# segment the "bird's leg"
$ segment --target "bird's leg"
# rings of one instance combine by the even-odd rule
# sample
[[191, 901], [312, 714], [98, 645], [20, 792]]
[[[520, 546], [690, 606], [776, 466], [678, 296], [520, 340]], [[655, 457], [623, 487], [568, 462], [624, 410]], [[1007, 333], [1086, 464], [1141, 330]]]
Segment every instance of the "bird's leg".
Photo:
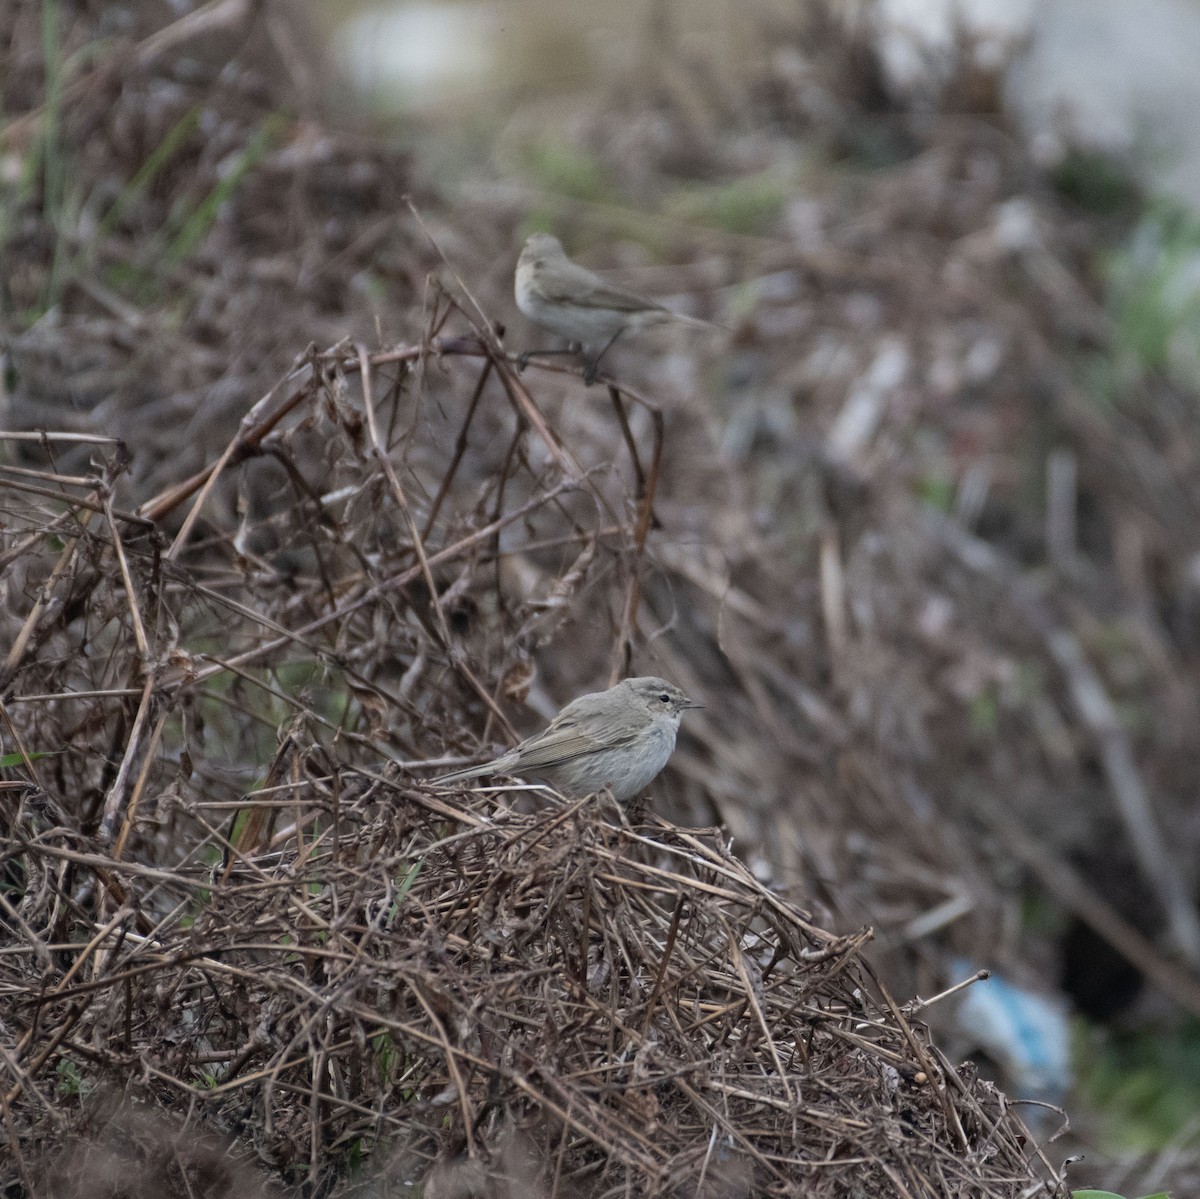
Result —
[[518, 372], [523, 372], [532, 357], [536, 356], [540, 357], [547, 356], [572, 355], [580, 353], [583, 348], [579, 342], [571, 341], [566, 348], [544, 349], [531, 349], [523, 351], [516, 359]]
[[622, 803], [615, 798], [612, 791], [611, 785], [606, 785], [596, 793], [595, 798], [598, 802], [598, 810], [604, 813], [610, 823], [628, 827], [629, 823]]
[[632, 798], [626, 805], [617, 805], [622, 817], [622, 823], [628, 826], [636, 826], [644, 823], [648, 809], [648, 801], [644, 792]]
[[591, 362], [587, 366], [584, 376], [585, 385], [590, 386], [595, 382], [598, 376], [598, 369], [601, 360], [616, 341], [625, 329], [621, 328], [615, 333]]

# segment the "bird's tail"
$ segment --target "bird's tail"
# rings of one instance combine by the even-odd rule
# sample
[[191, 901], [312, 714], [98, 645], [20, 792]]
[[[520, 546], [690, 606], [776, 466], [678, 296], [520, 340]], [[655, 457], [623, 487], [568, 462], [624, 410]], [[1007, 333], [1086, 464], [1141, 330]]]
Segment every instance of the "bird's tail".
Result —
[[473, 779], [495, 772], [495, 763], [490, 762], [479, 765], [461, 769], [430, 779], [432, 783], [440, 785]]

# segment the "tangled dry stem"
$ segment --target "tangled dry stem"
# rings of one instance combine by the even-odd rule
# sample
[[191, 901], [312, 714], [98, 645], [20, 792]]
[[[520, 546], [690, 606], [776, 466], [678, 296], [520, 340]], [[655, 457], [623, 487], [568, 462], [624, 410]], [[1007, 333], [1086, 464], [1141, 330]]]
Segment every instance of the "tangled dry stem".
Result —
[[[533, 1187], [555, 1194], [1032, 1194], [1058, 1185], [999, 1091], [956, 1072], [880, 988], [859, 953], [869, 933], [835, 937], [754, 877], [715, 832], [633, 819], [596, 803], [529, 802], [519, 790], [446, 795], [414, 780], [415, 763], [378, 771], [373, 739], [385, 726], [409, 756], [461, 741], [460, 714], [473, 708], [503, 721], [499, 697], [477, 667], [499, 629], [531, 646], [561, 622], [602, 561], [626, 576], [607, 637], [622, 668], [638, 621], [637, 566], [651, 523], [663, 428], [650, 404], [611, 385], [629, 463], [585, 469], [486, 328], [472, 335], [375, 355], [353, 346], [309, 355], [249, 415], [214, 464], [128, 512], [115, 505], [123, 459], [111, 446], [93, 476], [30, 468], [10, 481], [7, 562], [28, 600], [3, 665], [5, 729], [18, 758], [4, 834], [4, 1111], [29, 1193], [36, 1194], [34, 1145], [96, 1124], [117, 1089], [137, 1110], [159, 1108], [238, 1138], [281, 1172], [319, 1189], [356, 1153], [386, 1147], [416, 1178], [455, 1165], [480, 1169], [497, 1195], [519, 1142]], [[498, 573], [507, 559], [547, 560], [566, 563], [540, 591], [515, 604]], [[453, 446], [439, 446], [412, 409], [445, 371], [436, 402], [462, 409]], [[493, 372], [515, 417], [495, 474], [480, 468], [478, 445], [493, 445], [502, 414], [478, 400]], [[265, 470], [291, 487], [287, 516], [255, 474]], [[641, 450], [624, 402], [631, 398], [647, 413]], [[278, 743], [261, 784], [249, 792], [269, 735]], [[236, 478], [226, 525], [214, 498]], [[519, 694], [527, 674], [500, 680]]]

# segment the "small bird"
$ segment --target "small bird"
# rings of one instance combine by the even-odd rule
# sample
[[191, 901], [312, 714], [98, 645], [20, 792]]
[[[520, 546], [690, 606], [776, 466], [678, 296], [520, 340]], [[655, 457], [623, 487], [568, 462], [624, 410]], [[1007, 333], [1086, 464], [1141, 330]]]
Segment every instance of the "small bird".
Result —
[[[520, 311], [534, 323], [569, 340], [573, 347], [566, 352], [601, 347], [588, 365], [584, 380], [590, 385], [595, 379], [601, 358], [627, 328], [636, 331], [672, 321], [712, 329], [720, 326], [674, 312], [655, 301], [614, 285], [568, 258], [558, 238], [538, 232], [527, 239], [518, 262], [515, 277], [515, 300]], [[522, 367], [532, 354], [565, 351], [531, 351], [520, 356]]]
[[526, 740], [491, 762], [452, 772], [433, 781], [443, 784], [497, 774], [510, 774], [542, 780], [571, 798], [581, 798], [609, 787], [617, 802], [626, 802], [645, 788], [662, 771], [673, 751], [683, 710], [702, 707], [677, 687], [655, 676], [627, 678], [605, 691], [586, 694], [567, 704], [542, 732]]

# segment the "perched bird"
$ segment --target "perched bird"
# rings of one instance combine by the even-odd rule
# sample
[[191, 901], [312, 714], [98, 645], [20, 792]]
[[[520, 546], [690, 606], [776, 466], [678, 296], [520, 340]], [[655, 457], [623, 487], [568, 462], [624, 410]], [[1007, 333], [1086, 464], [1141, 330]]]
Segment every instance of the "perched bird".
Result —
[[445, 784], [500, 773], [542, 780], [569, 797], [579, 798], [609, 787], [618, 802], [627, 801], [644, 789], [663, 769], [674, 749], [683, 710], [702, 707], [673, 685], [657, 677], [628, 678], [605, 691], [586, 694], [566, 705], [544, 731], [524, 741], [494, 761], [449, 773], [433, 781]]
[[[594, 383], [601, 358], [627, 328], [635, 331], [670, 322], [679, 322], [712, 329], [720, 327], [699, 319], [678, 314], [652, 300], [612, 284], [568, 258], [557, 238], [540, 232], [528, 238], [521, 253], [515, 274], [515, 297], [518, 308], [530, 321], [573, 342], [573, 348], [600, 349], [588, 366], [584, 381]], [[531, 354], [563, 351], [531, 351], [521, 355], [522, 366]]]

